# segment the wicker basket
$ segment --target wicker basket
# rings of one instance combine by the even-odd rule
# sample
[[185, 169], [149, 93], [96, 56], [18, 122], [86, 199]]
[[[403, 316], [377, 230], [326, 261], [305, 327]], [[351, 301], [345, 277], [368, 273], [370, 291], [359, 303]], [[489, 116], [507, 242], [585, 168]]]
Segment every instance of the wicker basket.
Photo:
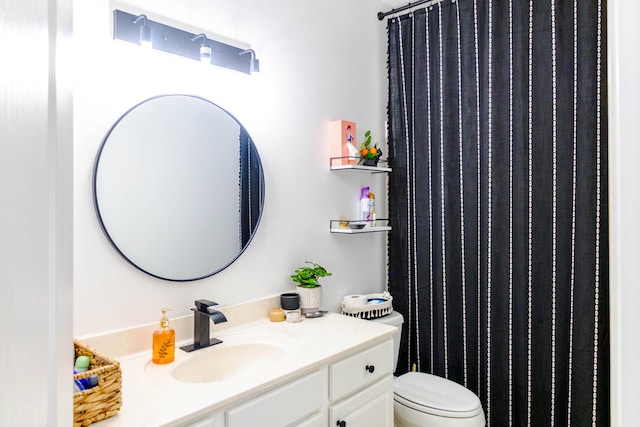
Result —
[[88, 426], [93, 423], [116, 415], [122, 405], [121, 390], [122, 377], [119, 362], [107, 357], [78, 341], [74, 339], [75, 358], [82, 355], [90, 357], [90, 365], [87, 371], [74, 375], [74, 379], [88, 378], [93, 375], [99, 375], [98, 385], [86, 390], [74, 393], [74, 427]]

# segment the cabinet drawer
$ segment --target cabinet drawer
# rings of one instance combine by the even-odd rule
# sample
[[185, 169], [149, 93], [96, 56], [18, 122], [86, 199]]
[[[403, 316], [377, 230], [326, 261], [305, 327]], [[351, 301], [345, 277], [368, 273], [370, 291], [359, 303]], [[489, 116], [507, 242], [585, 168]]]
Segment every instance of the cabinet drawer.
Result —
[[359, 353], [335, 363], [330, 366], [330, 400], [335, 401], [365, 386], [374, 382], [393, 371], [393, 341], [389, 340], [370, 348], [366, 349]]
[[347, 427], [390, 427], [394, 426], [393, 419], [393, 376], [387, 373], [386, 377], [356, 394], [349, 397], [330, 407], [329, 412], [329, 426], [333, 426], [340, 425], [343, 421]]
[[316, 371], [310, 374], [295, 380], [227, 411], [227, 427], [253, 427], [257, 426], [266, 427], [282, 427], [308, 416], [322, 409], [323, 379], [322, 371]]

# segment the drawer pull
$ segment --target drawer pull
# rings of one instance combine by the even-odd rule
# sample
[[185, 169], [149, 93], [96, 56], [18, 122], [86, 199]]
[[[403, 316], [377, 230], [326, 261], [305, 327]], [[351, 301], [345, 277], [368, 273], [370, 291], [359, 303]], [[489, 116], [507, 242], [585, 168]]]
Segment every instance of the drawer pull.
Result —
[[375, 366], [373, 365], [366, 365], [365, 370], [369, 372], [369, 373], [373, 373], [375, 369]]
[[342, 420], [338, 420], [336, 424], [339, 427], [346, 427], [347, 424], [346, 421]]

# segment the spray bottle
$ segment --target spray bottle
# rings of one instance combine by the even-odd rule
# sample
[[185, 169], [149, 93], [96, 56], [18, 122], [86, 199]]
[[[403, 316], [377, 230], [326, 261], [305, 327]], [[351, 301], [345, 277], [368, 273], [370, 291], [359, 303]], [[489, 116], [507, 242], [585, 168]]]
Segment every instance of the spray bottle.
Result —
[[360, 206], [360, 215], [359, 219], [366, 222], [369, 218], [370, 212], [370, 207], [369, 186], [361, 187]]
[[376, 223], [375, 222], [376, 218], [375, 197], [374, 193], [370, 192], [369, 195], [370, 202], [369, 213], [369, 217], [370, 225], [371, 227], [375, 227]]

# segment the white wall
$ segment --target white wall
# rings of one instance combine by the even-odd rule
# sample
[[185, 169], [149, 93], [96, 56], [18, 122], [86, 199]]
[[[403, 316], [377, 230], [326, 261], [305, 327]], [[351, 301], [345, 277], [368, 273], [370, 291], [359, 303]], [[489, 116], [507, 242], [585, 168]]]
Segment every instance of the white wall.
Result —
[[633, 426], [638, 424], [637, 405], [640, 400], [640, 337], [640, 312], [637, 307], [640, 300], [640, 225], [638, 213], [640, 209], [640, 169], [637, 164], [640, 159], [639, 137], [640, 133], [640, 102], [640, 82], [637, 78], [640, 74], [640, 28], [636, 19], [640, 14], [640, 4], [634, 0], [610, 0], [608, 9], [609, 83], [609, 130], [610, 224], [611, 330], [612, 426]]
[[[152, 3], [134, 2], [122, 9], [147, 12], [152, 18], [166, 17], [210, 34], [219, 34], [256, 49], [263, 72], [251, 77], [214, 68], [205, 73], [196, 65], [174, 58], [141, 58], [139, 50], [110, 40], [110, 4], [103, 2], [75, 2], [75, 32], [79, 47], [86, 49], [85, 60], [77, 65], [75, 108], [75, 261], [75, 335], [87, 334], [156, 320], [158, 307], [174, 306], [174, 315], [185, 314], [194, 298], [207, 297], [226, 304], [290, 289], [288, 274], [306, 258], [323, 263], [336, 274], [324, 283], [329, 308], [336, 309], [340, 294], [377, 291], [383, 288], [385, 256], [383, 235], [337, 236], [327, 233], [328, 220], [348, 211], [347, 205], [357, 198], [357, 186], [366, 183], [381, 186], [377, 177], [340, 175], [326, 171], [325, 122], [339, 118], [357, 121], [360, 129], [369, 128], [382, 135], [385, 103], [385, 26], [373, 18], [376, 11], [388, 9], [375, 1], [328, 1], [318, 2], [245, 0], [177, 2], [159, 1]], [[112, 122], [129, 107], [148, 96], [172, 92], [201, 94], [231, 111], [244, 123], [256, 141], [266, 167], [267, 193], [265, 216], [251, 247], [230, 268], [209, 279], [185, 285], [154, 280], [135, 270], [116, 255], [100, 231], [91, 204], [91, 168], [97, 147]], [[640, 357], [640, 313], [636, 307], [639, 300], [640, 232], [638, 223], [640, 168], [636, 168], [640, 110], [638, 85], [640, 29], [634, 19], [640, 15], [640, 4], [632, 0], [609, 0], [610, 161], [612, 396], [612, 426], [634, 425], [636, 402], [640, 400], [640, 374], [637, 362]]]
[[[386, 284], [386, 233], [374, 233], [350, 236], [329, 234], [329, 220], [355, 213], [360, 186], [367, 184], [376, 195], [379, 217], [386, 215], [386, 176], [329, 171], [327, 125], [330, 120], [345, 119], [357, 122], [359, 139], [367, 128], [382, 138], [386, 116], [386, 23], [377, 21], [376, 12], [388, 8], [380, 2], [367, 0], [298, 1], [294, 0], [252, 0], [128, 1], [120, 4], [103, 0], [74, 4], [74, 34], [79, 54], [76, 66], [74, 105], [74, 207], [74, 335], [79, 336], [156, 321], [161, 307], [173, 307], [172, 316], [187, 315], [195, 299], [208, 298], [226, 305], [295, 289], [290, 273], [308, 259], [326, 266], [334, 275], [323, 280], [326, 309], [337, 310], [343, 294], [381, 292]], [[255, 141], [262, 158], [266, 179], [266, 199], [264, 213], [257, 234], [244, 254], [229, 267], [211, 278], [189, 283], [174, 283], [152, 278], [132, 267], [112, 248], [98, 225], [92, 202], [92, 169], [96, 152], [111, 124], [132, 106], [148, 97], [169, 93], [199, 94], [228, 110], [242, 122]], [[261, 73], [251, 76], [156, 52], [145, 53], [138, 46], [111, 39], [111, 15], [114, 7], [133, 13], [146, 13], [150, 19], [165, 22], [196, 33], [201, 32], [253, 48], [260, 60]]]

